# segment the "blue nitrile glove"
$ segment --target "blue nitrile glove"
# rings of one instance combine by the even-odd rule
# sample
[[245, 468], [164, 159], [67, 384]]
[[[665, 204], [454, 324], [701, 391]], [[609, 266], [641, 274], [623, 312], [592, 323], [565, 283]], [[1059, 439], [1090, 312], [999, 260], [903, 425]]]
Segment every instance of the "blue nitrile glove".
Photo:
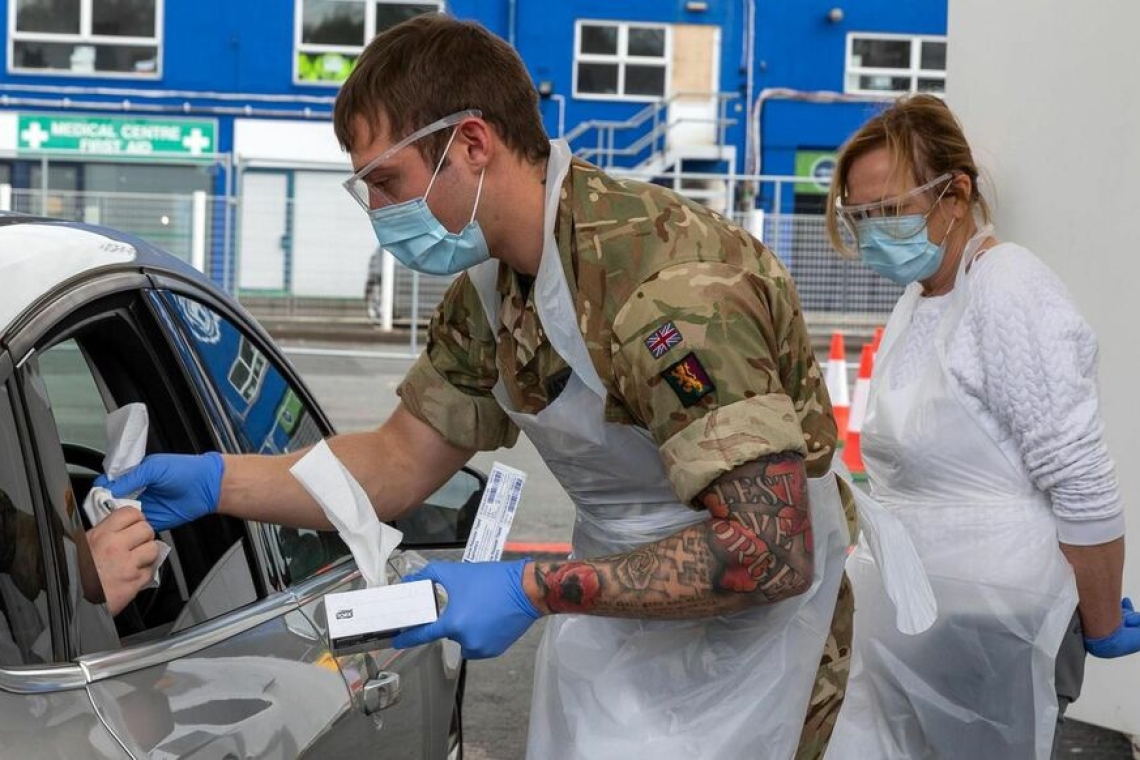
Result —
[[141, 501], [143, 514], [154, 530], [159, 531], [174, 528], [215, 512], [218, 505], [224, 468], [223, 457], [215, 451], [199, 455], [156, 454], [145, 457], [140, 464], [113, 481], [102, 475], [95, 479], [95, 486], [106, 488], [117, 498], [128, 498], [133, 494], [142, 492], [137, 498]]
[[479, 659], [498, 656], [523, 635], [540, 615], [526, 595], [522, 586], [522, 572], [529, 559], [510, 562], [432, 562], [422, 570], [404, 577], [404, 582], [429, 579], [443, 586], [447, 592], [448, 600], [444, 611], [436, 622], [406, 629], [394, 638], [393, 646], [398, 649], [410, 648], [446, 637], [460, 644], [464, 658]]
[[1120, 626], [1112, 633], [1104, 637], [1092, 639], [1088, 638], [1084, 640], [1086, 651], [1099, 658], [1112, 658], [1124, 656], [1140, 652], [1140, 613], [1134, 611], [1131, 600], [1127, 597], [1122, 600], [1122, 621]]

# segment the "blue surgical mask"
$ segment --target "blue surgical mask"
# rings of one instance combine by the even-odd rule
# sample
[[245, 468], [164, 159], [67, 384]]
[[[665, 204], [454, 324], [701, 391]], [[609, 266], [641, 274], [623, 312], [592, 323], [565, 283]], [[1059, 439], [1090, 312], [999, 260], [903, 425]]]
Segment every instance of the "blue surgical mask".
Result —
[[858, 224], [858, 241], [860, 256], [864, 263], [875, 272], [901, 285], [906, 285], [929, 278], [936, 273], [943, 260], [945, 237], [942, 244], [934, 244], [929, 238], [925, 215], [915, 215], [862, 219]]
[[485, 171], [481, 173], [470, 222], [458, 233], [450, 233], [428, 208], [426, 199], [442, 167], [455, 133], [454, 131], [423, 197], [368, 211], [378, 243], [406, 267], [425, 274], [438, 275], [456, 274], [490, 259], [489, 249], [475, 215], [478, 208]]

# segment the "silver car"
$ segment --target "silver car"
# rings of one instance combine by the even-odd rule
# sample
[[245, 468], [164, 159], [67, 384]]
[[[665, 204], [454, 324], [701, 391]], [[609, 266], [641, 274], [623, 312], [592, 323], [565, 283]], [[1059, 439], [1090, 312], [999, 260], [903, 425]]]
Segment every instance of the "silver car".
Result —
[[[460, 715], [464, 667], [457, 646], [449, 641], [400, 652], [381, 640], [349, 653], [332, 651], [325, 622], [324, 595], [363, 586], [350, 553], [335, 534], [250, 523], [215, 515], [159, 535], [173, 549], [155, 588], [142, 590], [117, 616], [91, 598], [83, 510], [77, 508], [103, 465], [106, 414], [130, 402], [146, 403], [150, 418], [147, 451], [289, 453], [333, 432], [328, 420], [273, 343], [247, 314], [191, 267], [137, 239], [101, 228], [0, 213], [0, 758], [456, 758], [462, 754]], [[463, 470], [404, 525], [405, 543], [388, 564], [390, 582], [425, 563], [413, 548], [456, 548], [464, 542], [485, 481], [477, 471]]]

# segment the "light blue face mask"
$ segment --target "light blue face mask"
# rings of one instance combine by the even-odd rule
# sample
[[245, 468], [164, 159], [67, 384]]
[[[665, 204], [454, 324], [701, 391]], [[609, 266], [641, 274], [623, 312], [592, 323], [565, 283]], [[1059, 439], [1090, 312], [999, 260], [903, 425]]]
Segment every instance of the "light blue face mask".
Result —
[[438, 275], [456, 274], [490, 259], [489, 249], [480, 227], [474, 219], [479, 203], [485, 170], [481, 173], [470, 222], [458, 233], [450, 233], [430, 210], [425, 201], [442, 167], [458, 128], [450, 138], [423, 197], [368, 211], [377, 241], [406, 267], [425, 274]]
[[934, 244], [929, 238], [925, 215], [916, 214], [893, 217], [880, 217], [863, 219], [858, 222], [858, 241], [860, 256], [864, 263], [875, 272], [901, 285], [906, 285], [929, 278], [936, 273], [943, 260], [945, 249], [944, 244], [953, 226], [952, 222], [941, 244]]

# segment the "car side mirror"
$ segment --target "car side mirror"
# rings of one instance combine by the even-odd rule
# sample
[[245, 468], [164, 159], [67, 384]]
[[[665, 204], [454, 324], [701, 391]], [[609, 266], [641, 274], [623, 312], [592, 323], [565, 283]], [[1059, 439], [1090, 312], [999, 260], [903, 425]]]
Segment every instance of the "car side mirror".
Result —
[[464, 467], [454, 475], [418, 508], [408, 515], [394, 522], [394, 526], [405, 534], [401, 546], [405, 548], [420, 549], [462, 548], [466, 545], [487, 481], [485, 475], [471, 467]]

